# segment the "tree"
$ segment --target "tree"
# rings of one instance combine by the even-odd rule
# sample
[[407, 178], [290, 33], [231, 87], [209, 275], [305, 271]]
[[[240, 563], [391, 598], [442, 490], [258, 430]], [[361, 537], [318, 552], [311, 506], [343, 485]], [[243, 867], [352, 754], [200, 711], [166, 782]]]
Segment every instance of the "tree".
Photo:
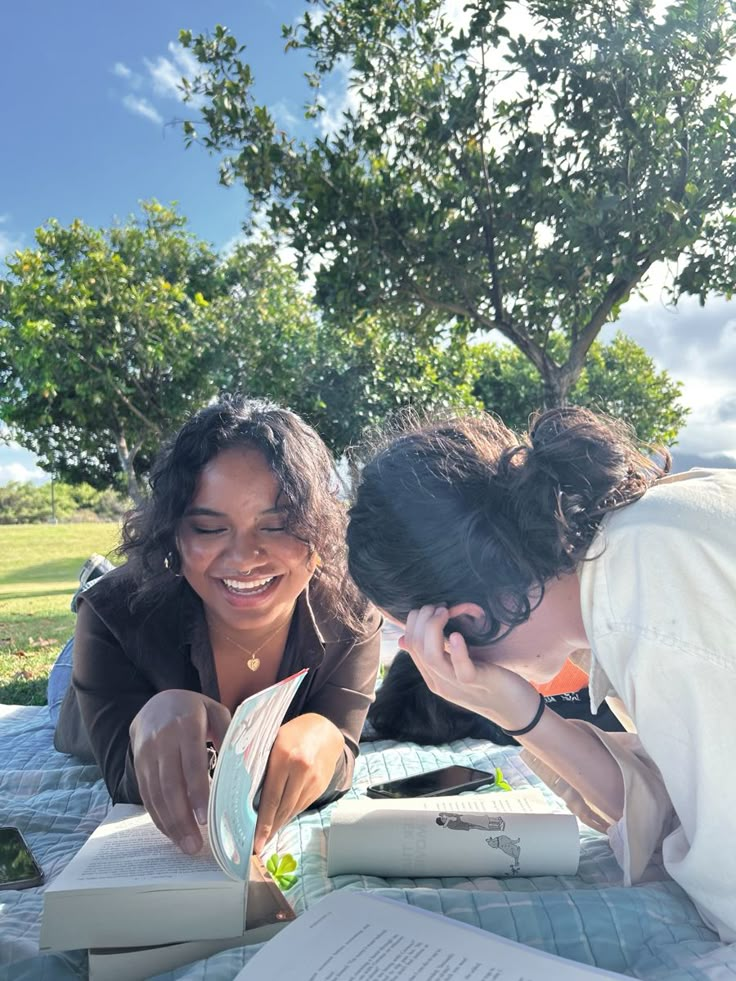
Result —
[[[272, 227], [289, 238], [302, 261], [318, 256], [317, 297], [326, 315], [347, 321], [367, 311], [440, 325], [454, 318], [476, 331], [496, 330], [520, 350], [542, 376], [544, 404], [563, 403], [581, 374], [588, 353], [603, 325], [614, 319], [655, 262], [679, 263], [671, 294], [731, 291], [736, 248], [736, 112], [722, 70], [735, 51], [736, 19], [733, 4], [708, 0], [675, 0], [657, 20], [652, 0], [601, 0], [583, 5], [555, 0], [476, 0], [467, 6], [468, 23], [460, 29], [443, 16], [443, 0], [308, 0], [315, 11], [284, 31], [288, 47], [305, 50], [314, 61], [310, 81], [317, 92], [306, 116], [320, 115], [321, 86], [339, 66], [348, 64], [353, 104], [337, 132], [304, 143], [279, 130], [267, 108], [254, 101], [252, 73], [234, 36], [218, 25], [212, 36], [181, 34], [204, 70], [187, 88], [202, 103], [202, 125], [185, 122], [185, 138], [222, 155], [221, 181], [241, 181], [251, 193], [255, 211], [265, 211]], [[563, 349], [554, 347], [558, 331], [567, 339]]]
[[[591, 346], [585, 366], [569, 394], [569, 402], [597, 409], [630, 423], [642, 443], [671, 445], [690, 411], [680, 403], [681, 385], [670, 378], [666, 371], [657, 371], [652, 360], [641, 347], [618, 331], [612, 342], [605, 345], [598, 340]], [[543, 405], [543, 383], [533, 365], [515, 347], [481, 343], [471, 347], [474, 380], [473, 393], [488, 410], [495, 412], [516, 431], [526, 431], [531, 411]], [[556, 359], [564, 360], [566, 339], [558, 333], [550, 338], [553, 355]]]
[[267, 397], [294, 409], [316, 428], [337, 457], [358, 439], [364, 428], [376, 425], [405, 404], [425, 409], [431, 405], [475, 405], [463, 332], [447, 331], [440, 344], [402, 330], [402, 325], [380, 317], [365, 317], [359, 322], [338, 323], [320, 315], [291, 267], [279, 262], [272, 243], [242, 245], [226, 262], [224, 274], [232, 287], [228, 295], [217, 302], [217, 318], [223, 324], [221, 345], [230, 352], [216, 372], [217, 387], [226, 391], [242, 390], [250, 395]]
[[153, 202], [142, 204], [142, 217], [101, 231], [74, 220], [67, 228], [52, 220], [36, 233], [36, 248], [16, 252], [7, 262], [9, 275], [0, 281], [0, 415], [19, 443], [39, 455], [42, 467], [74, 483], [84, 479], [98, 487], [109, 486], [122, 471], [130, 497], [139, 498], [138, 476], [145, 470], [163, 435], [215, 392], [211, 369], [217, 354], [218, 326], [208, 312], [212, 299], [227, 289], [215, 253], [185, 230], [185, 220], [173, 210]]
[[410, 406], [420, 411], [436, 407], [481, 407], [473, 393], [469, 355], [464, 334], [447, 333], [440, 342], [431, 343], [406, 333], [401, 327], [382, 317], [367, 317], [343, 327], [337, 327], [330, 320], [324, 321], [319, 337], [319, 368], [311, 378], [314, 406], [313, 423], [338, 455], [358, 441], [364, 431], [378, 426], [400, 409]]

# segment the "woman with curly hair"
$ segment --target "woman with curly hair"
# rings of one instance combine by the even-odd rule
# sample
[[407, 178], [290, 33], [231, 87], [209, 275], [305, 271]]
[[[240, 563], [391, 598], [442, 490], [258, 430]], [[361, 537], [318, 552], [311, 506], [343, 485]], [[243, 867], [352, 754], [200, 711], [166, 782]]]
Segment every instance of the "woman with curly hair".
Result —
[[[364, 468], [348, 526], [349, 568], [358, 586], [385, 613], [406, 628], [402, 642], [433, 692], [493, 721], [520, 742], [531, 765], [587, 824], [608, 832], [628, 884], [638, 880], [660, 844], [666, 869], [692, 897], [709, 925], [725, 940], [736, 941], [736, 860], [728, 846], [736, 805], [736, 786], [730, 777], [736, 733], [736, 470], [697, 470], [671, 476], [667, 451], [652, 459], [640, 452], [627, 428], [581, 408], [562, 408], [541, 414], [521, 437], [488, 415], [408, 424], [384, 443]], [[547, 709], [538, 689], [559, 673], [571, 657], [586, 660], [593, 712], [608, 697], [618, 696], [629, 732], [604, 732], [589, 723], [565, 719]]]
[[264, 401], [230, 397], [197, 412], [162, 451], [151, 471], [149, 497], [126, 518], [120, 551], [128, 560], [80, 595], [74, 649], [72, 692], [93, 751], [114, 802], [143, 802], [158, 827], [188, 853], [199, 851], [202, 841], [199, 825], [206, 823], [208, 792], [208, 740], [219, 746], [234, 709], [245, 698], [304, 668], [309, 669], [272, 747], [260, 799], [254, 849], [258, 852], [279, 828], [306, 807], [335, 799], [350, 786], [361, 728], [372, 697], [379, 659], [380, 619], [346, 577], [344, 536], [346, 512], [336, 494], [331, 456], [319, 436], [294, 413]]

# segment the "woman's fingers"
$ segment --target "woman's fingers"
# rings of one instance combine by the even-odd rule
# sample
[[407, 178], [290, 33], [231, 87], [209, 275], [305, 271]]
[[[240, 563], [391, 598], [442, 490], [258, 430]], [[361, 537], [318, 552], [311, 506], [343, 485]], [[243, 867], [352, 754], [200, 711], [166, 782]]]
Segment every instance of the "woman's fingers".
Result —
[[449, 681], [454, 682], [454, 671], [446, 650], [447, 642], [444, 633], [449, 617], [447, 609], [443, 606], [428, 605], [412, 612], [407, 620], [407, 642], [403, 645], [408, 651], [428, 687], [437, 694], [442, 694]]
[[180, 752], [171, 752], [159, 757], [159, 777], [158, 796], [155, 802], [157, 811], [167, 827], [163, 830], [177, 845], [181, 850], [188, 854], [194, 854], [202, 848], [202, 838], [199, 828], [192, 812], [192, 808], [187, 791], [187, 777]]
[[135, 769], [142, 801], [157, 827], [187, 853], [193, 854], [201, 848], [203, 840], [198, 825], [206, 822], [209, 791], [207, 740], [220, 744], [231, 715], [225, 707], [201, 694], [182, 690], [168, 690], [155, 696], [146, 703], [131, 724], [130, 730]]
[[448, 663], [446, 648], [447, 641], [444, 633], [444, 629], [448, 622], [448, 610], [444, 607], [427, 607], [423, 623], [422, 646], [424, 659], [431, 671], [444, 675], [447, 671]]
[[464, 639], [460, 633], [454, 631], [448, 639], [448, 649], [449, 655], [457, 682], [463, 684], [474, 684], [477, 679], [477, 668], [471, 659]]
[[185, 784], [186, 794], [190, 812], [193, 810], [198, 824], [203, 825], [207, 823], [207, 818], [209, 795], [209, 756], [205, 742], [201, 740], [188, 738], [182, 741], [180, 748], [181, 768]]
[[[288, 770], [285, 774], [280, 773], [277, 767], [273, 767], [266, 775], [260, 797], [254, 844], [254, 851], [258, 854], [266, 845], [272, 836], [296, 814], [301, 810], [301, 781], [289, 778]], [[305, 805], [312, 801], [307, 801]]]

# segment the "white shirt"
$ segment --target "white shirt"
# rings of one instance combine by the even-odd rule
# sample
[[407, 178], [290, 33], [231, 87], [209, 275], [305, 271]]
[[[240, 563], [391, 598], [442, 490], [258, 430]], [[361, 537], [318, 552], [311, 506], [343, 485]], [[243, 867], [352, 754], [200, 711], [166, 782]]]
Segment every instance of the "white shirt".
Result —
[[[594, 711], [607, 695], [618, 694], [634, 724], [637, 734], [594, 732], [618, 761], [625, 783], [625, 808], [622, 820], [607, 830], [628, 884], [637, 881], [660, 843], [665, 868], [694, 901], [705, 921], [727, 942], [736, 941], [736, 851], [732, 838], [736, 825], [736, 470], [696, 470], [659, 480], [640, 500], [608, 515], [578, 572], [584, 623], [591, 650], [590, 694]], [[572, 790], [551, 778], [536, 762], [534, 767], [585, 821], [598, 828], [606, 824]]]

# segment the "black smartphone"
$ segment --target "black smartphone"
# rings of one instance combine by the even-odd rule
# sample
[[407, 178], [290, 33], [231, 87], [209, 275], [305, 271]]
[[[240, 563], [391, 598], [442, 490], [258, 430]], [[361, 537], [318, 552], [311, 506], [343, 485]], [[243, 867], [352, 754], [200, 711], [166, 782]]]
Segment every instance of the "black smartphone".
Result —
[[373, 785], [367, 788], [367, 796], [374, 798], [400, 798], [441, 796], [457, 794], [491, 784], [495, 781], [495, 773], [460, 765], [453, 765], [447, 767], [408, 777]]
[[42, 870], [36, 861], [22, 834], [17, 827], [0, 827], [0, 889], [22, 889], [41, 885], [44, 878]]

